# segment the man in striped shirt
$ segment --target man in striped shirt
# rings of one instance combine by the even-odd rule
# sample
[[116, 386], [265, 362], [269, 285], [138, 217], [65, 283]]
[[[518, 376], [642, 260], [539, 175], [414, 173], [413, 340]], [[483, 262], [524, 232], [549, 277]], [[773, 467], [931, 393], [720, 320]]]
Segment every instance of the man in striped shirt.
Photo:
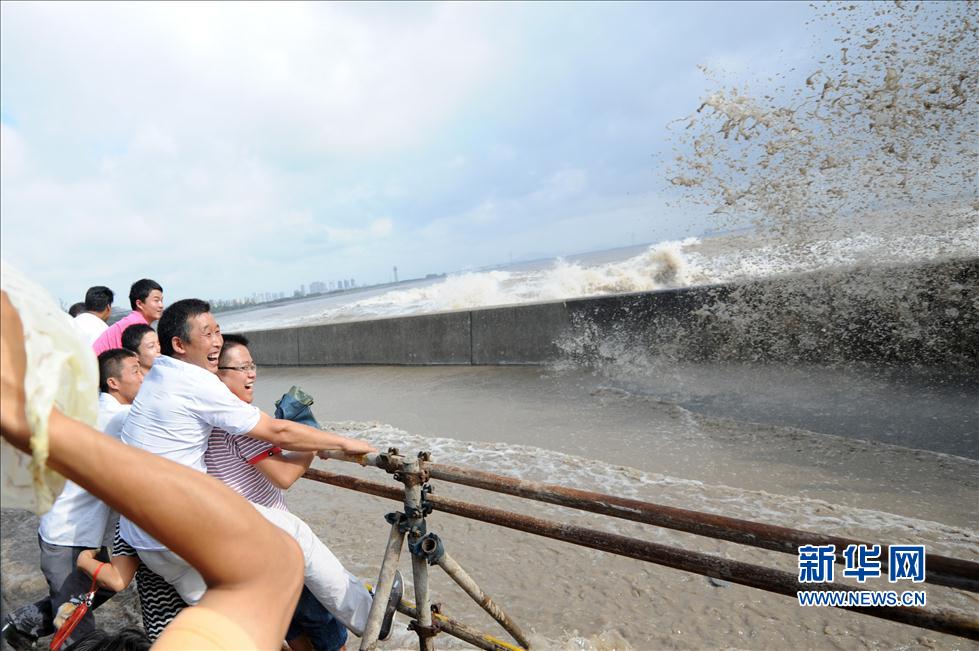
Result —
[[[219, 479], [251, 502], [273, 509], [288, 511], [283, 492], [302, 476], [315, 457], [315, 452], [289, 452], [262, 440], [247, 436], [230, 436], [221, 428], [214, 428], [209, 438], [205, 459], [208, 474]], [[316, 599], [308, 588], [304, 587], [293, 621], [288, 630], [287, 639], [292, 646], [301, 635], [307, 636], [315, 651], [337, 651], [343, 648], [347, 637], [347, 631]], [[257, 368], [248, 349], [248, 341], [244, 336], [230, 334], [225, 336], [218, 360], [218, 378], [241, 400], [249, 404], [253, 402]], [[382, 640], [388, 637], [395, 608], [400, 598], [401, 584], [399, 580], [385, 617], [380, 635]], [[348, 580], [359, 585], [359, 580], [347, 571]], [[315, 419], [303, 423], [318, 427]]]
[[[229, 436], [221, 428], [214, 428], [209, 438], [205, 459], [208, 473], [218, 478], [250, 501], [273, 509], [288, 510], [282, 492], [302, 476], [315, 457], [315, 452], [287, 452], [266, 441], [248, 436]], [[224, 334], [224, 341], [218, 360], [218, 377], [239, 399], [249, 404], [253, 403], [257, 368], [249, 352], [247, 339], [241, 335]]]

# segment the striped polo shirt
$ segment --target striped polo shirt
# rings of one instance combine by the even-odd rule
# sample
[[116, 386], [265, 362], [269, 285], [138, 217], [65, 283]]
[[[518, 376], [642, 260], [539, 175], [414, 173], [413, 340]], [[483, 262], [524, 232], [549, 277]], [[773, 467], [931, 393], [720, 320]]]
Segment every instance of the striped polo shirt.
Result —
[[273, 455], [281, 453], [281, 449], [265, 441], [244, 435], [237, 436], [229, 435], [222, 429], [215, 427], [210, 435], [204, 459], [208, 474], [217, 478], [251, 502], [275, 509], [288, 511], [283, 495], [283, 491], [273, 484], [255, 465], [260, 461]]

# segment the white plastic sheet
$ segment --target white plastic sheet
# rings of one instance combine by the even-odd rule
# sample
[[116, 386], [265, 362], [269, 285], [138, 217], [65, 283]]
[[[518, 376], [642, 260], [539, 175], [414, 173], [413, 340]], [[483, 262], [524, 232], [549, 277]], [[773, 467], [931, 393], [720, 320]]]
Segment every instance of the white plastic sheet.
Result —
[[0, 260], [0, 286], [7, 293], [23, 324], [27, 362], [25, 382], [28, 421], [32, 432], [31, 440], [32, 456], [24, 455], [4, 440], [0, 446], [0, 473], [2, 480], [0, 503], [3, 507], [29, 508], [39, 514], [46, 512], [63, 488], [64, 478], [45, 466], [48, 454], [48, 420], [52, 406], [56, 406], [65, 414], [93, 426], [96, 422], [98, 405], [98, 375], [97, 360], [92, 349], [79, 335], [69, 317], [43, 288], [29, 280], [5, 261]]

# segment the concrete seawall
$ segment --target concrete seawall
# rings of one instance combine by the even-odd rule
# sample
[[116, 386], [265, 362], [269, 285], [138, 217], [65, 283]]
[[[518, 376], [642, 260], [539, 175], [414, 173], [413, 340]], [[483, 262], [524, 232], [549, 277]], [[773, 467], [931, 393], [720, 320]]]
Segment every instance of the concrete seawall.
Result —
[[969, 366], [979, 363], [979, 258], [890, 267], [867, 267], [815, 272], [726, 285], [697, 287], [354, 322], [248, 332], [253, 356], [260, 365], [537, 365], [565, 357], [585, 364], [610, 354], [609, 349], [638, 349], [671, 359], [810, 362], [853, 362]]

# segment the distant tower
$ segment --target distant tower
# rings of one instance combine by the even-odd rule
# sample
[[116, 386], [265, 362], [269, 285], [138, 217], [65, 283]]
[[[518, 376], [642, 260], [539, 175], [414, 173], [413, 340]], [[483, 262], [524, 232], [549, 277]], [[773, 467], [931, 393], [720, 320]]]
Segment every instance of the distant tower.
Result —
[[397, 266], [394, 266], [393, 269], [394, 282], [397, 283], [398, 281], [398, 270]]

